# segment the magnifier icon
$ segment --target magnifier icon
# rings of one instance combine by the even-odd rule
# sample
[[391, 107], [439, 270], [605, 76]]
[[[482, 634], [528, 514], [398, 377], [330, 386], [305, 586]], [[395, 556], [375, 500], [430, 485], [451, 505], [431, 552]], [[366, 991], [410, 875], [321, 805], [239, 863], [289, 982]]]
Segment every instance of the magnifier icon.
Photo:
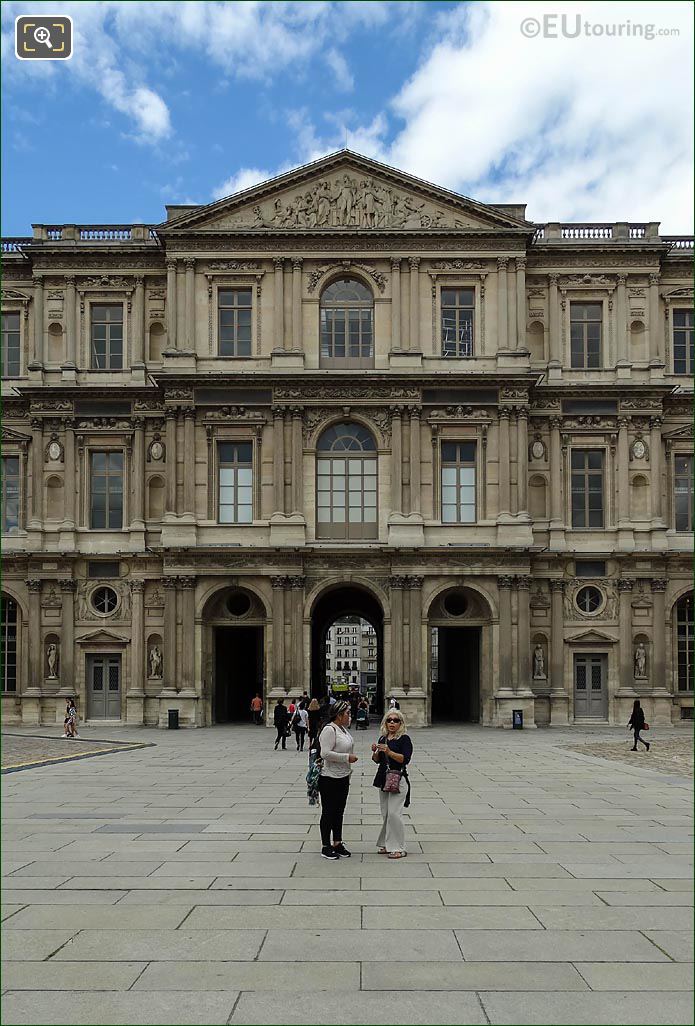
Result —
[[34, 30], [34, 38], [36, 42], [46, 45], [48, 49], [52, 49], [50, 38], [50, 33], [47, 27], [39, 26]]

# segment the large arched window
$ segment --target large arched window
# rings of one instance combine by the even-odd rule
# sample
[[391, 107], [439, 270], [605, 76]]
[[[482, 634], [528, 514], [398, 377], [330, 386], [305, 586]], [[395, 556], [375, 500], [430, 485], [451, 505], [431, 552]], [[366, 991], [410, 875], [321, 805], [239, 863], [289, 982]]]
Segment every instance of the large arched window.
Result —
[[325, 430], [317, 443], [317, 536], [321, 538], [360, 539], [377, 537], [377, 457], [375, 440], [365, 428], [355, 423], [338, 423]]
[[677, 673], [678, 691], [688, 691], [693, 689], [693, 676], [694, 620], [693, 593], [691, 592], [682, 597], [676, 604], [675, 610], [677, 653]]
[[0, 656], [1, 688], [2, 692], [14, 693], [17, 689], [17, 603], [4, 593], [1, 597], [0, 618], [0, 628], [2, 635], [0, 642]]
[[355, 279], [345, 278], [333, 282], [322, 293], [320, 303], [321, 328], [320, 351], [320, 365], [326, 367], [348, 367], [366, 368], [374, 366], [373, 326], [373, 295], [365, 285]]

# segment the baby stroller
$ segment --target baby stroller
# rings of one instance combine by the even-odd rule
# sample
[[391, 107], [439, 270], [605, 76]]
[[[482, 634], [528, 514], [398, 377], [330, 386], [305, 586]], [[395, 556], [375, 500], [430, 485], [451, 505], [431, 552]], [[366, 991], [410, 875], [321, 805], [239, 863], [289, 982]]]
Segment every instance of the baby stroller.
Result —
[[369, 713], [367, 707], [360, 707], [357, 712], [356, 719], [356, 729], [368, 729], [369, 725]]

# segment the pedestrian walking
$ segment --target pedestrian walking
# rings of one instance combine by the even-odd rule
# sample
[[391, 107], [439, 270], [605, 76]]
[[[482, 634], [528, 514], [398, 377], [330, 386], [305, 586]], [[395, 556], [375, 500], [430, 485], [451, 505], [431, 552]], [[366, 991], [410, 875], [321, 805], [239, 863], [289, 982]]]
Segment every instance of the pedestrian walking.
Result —
[[382, 721], [378, 743], [372, 745], [372, 760], [379, 764], [373, 785], [380, 789], [380, 807], [383, 820], [381, 830], [377, 839], [377, 846], [380, 854], [387, 854], [390, 859], [406, 858], [405, 835], [402, 813], [410, 804], [410, 783], [406, 767], [411, 760], [413, 751], [412, 741], [408, 735], [405, 719], [400, 711], [390, 708]]
[[283, 751], [286, 750], [287, 729], [289, 720], [289, 714], [288, 710], [284, 705], [284, 698], [279, 698], [274, 709], [273, 718], [274, 725], [277, 731], [277, 735], [274, 747], [276, 751], [281, 741]]
[[263, 702], [259, 693], [256, 693], [255, 697], [252, 699], [250, 708], [252, 714], [253, 724], [260, 725], [262, 721], [262, 716]]
[[321, 708], [316, 698], [312, 698], [308, 705], [309, 743], [311, 748], [315, 739], [317, 738], [321, 728]]
[[332, 860], [350, 857], [351, 853], [345, 848], [342, 838], [343, 817], [349, 791], [352, 766], [358, 759], [353, 751], [354, 743], [348, 729], [350, 722], [349, 703], [340, 700], [331, 707], [329, 723], [323, 728], [319, 737], [320, 755], [322, 763], [319, 787], [322, 809], [320, 824], [322, 846], [321, 857]]
[[642, 742], [648, 752], [650, 748], [650, 743], [645, 741], [640, 735], [640, 731], [649, 729], [649, 725], [646, 722], [644, 713], [639, 700], [634, 700], [632, 713], [627, 725], [627, 729], [632, 729], [634, 736], [634, 744], [631, 751], [637, 751], [638, 742]]
[[68, 698], [66, 701], [66, 705], [64, 717], [64, 732], [62, 736], [63, 740], [68, 738], [72, 735], [69, 733], [70, 725], [71, 711], [72, 699]]
[[293, 718], [292, 724], [296, 739], [297, 747], [297, 751], [303, 751], [307, 732], [309, 725], [309, 721], [308, 712], [302, 703], [300, 703]]

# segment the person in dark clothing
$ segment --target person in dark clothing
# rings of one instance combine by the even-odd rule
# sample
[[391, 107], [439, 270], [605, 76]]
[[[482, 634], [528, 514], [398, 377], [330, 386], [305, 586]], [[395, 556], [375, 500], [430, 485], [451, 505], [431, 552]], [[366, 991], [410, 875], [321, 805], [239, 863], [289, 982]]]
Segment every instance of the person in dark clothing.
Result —
[[309, 747], [311, 748], [314, 740], [318, 737], [321, 727], [321, 708], [316, 698], [312, 698], [308, 706], [309, 732]]
[[640, 735], [640, 731], [645, 728], [645, 716], [639, 700], [634, 700], [632, 713], [627, 725], [627, 729], [632, 729], [634, 734], [634, 744], [631, 751], [637, 751], [638, 742], [642, 742], [648, 752], [650, 748], [650, 743], [645, 741]]
[[287, 709], [284, 705], [284, 699], [280, 698], [275, 706], [273, 715], [274, 725], [277, 731], [277, 735], [274, 747], [276, 751], [281, 741], [282, 749], [286, 750], [286, 743], [287, 729], [289, 718], [289, 713]]

